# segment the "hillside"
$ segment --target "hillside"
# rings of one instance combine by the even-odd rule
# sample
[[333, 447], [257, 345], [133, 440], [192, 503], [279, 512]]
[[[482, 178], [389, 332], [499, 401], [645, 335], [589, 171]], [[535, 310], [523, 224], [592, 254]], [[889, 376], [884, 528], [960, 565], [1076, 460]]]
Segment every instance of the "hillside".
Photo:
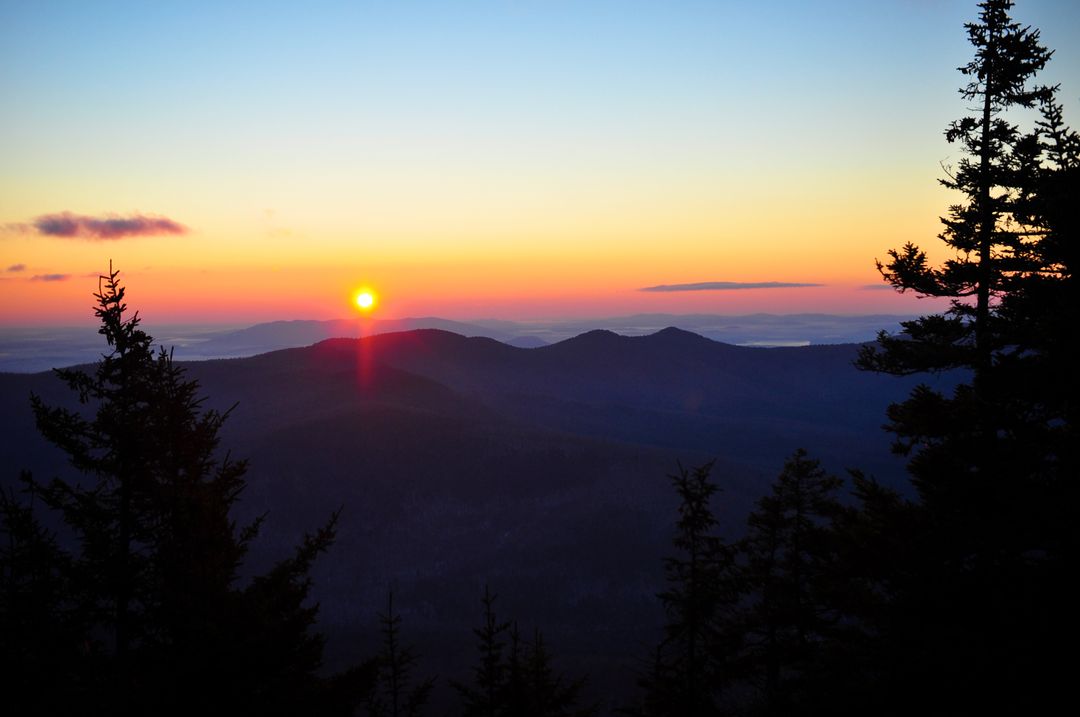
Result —
[[[886, 404], [905, 395], [912, 382], [857, 372], [851, 365], [856, 345], [766, 349], [734, 347], [674, 328], [635, 338], [596, 330], [556, 344], [529, 349], [437, 330], [417, 330], [357, 339], [337, 339], [248, 358], [187, 363], [188, 375], [200, 381], [209, 407], [234, 408], [223, 434], [225, 447], [250, 461], [249, 485], [239, 519], [269, 516], [252, 558], [253, 568], [279, 556], [336, 509], [343, 506], [340, 540], [315, 576], [331, 662], [365, 653], [376, 607], [390, 585], [398, 596], [405, 620], [439, 671], [453, 670], [456, 646], [467, 642], [484, 582], [501, 594], [502, 610], [527, 624], [542, 625], [559, 651], [601, 681], [626, 679], [625, 660], [661, 619], [654, 598], [676, 508], [666, 477], [678, 465], [719, 458], [715, 475], [724, 490], [716, 510], [730, 531], [793, 449], [804, 445], [837, 473], [847, 466], [866, 467], [888, 479], [900, 477], [900, 463], [888, 456], [888, 438], [880, 429]], [[33, 391], [52, 404], [72, 399], [51, 374], [0, 374], [0, 407], [5, 417], [0, 453], [9, 480], [23, 467], [41, 476], [64, 468], [34, 430], [26, 396]]]

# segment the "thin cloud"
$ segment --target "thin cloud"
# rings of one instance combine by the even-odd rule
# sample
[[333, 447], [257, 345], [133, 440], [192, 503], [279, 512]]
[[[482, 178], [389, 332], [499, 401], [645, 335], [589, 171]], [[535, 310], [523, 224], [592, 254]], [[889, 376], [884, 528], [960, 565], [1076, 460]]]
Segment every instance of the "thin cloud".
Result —
[[874, 291], [884, 291], [886, 290], [891, 291], [895, 290], [891, 284], [885, 283], [877, 283], [875, 284], [867, 284], [860, 287], [861, 290]]
[[128, 216], [112, 215], [96, 217], [63, 212], [39, 216], [31, 224], [37, 232], [44, 236], [67, 238], [79, 238], [97, 240], [111, 240], [141, 236], [182, 235], [188, 233], [188, 227], [166, 217], [136, 214]]
[[40, 275], [35, 275], [30, 279], [31, 281], [54, 282], [65, 281], [69, 279], [71, 275], [69, 274], [42, 274]]
[[716, 291], [761, 289], [819, 287], [825, 285], [816, 283], [776, 282], [721, 282], [706, 282], [652, 286], [639, 289], [639, 291], [652, 292]]
[[26, 270], [26, 265], [20, 263], [8, 266], [6, 270], [8, 272], [15, 273], [22, 272]]
[[0, 226], [0, 235], [21, 235], [32, 234], [35, 230], [32, 224], [25, 223], [7, 223]]

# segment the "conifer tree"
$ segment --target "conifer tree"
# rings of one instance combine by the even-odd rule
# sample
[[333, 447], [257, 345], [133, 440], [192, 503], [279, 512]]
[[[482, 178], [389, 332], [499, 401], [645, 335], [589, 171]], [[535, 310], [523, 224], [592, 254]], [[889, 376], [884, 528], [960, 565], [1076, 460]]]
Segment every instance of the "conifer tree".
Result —
[[[546, 647], [543, 636], [539, 629], [534, 629], [533, 640], [525, 645], [522, 669], [510, 669], [511, 687], [513, 691], [513, 676], [520, 673], [524, 680], [524, 690], [516, 690], [524, 695], [524, 709], [513, 709], [512, 703], [508, 715], [516, 714], [525, 717], [587, 717], [596, 711], [592, 706], [579, 706], [580, 694], [585, 685], [584, 678], [568, 680], [554, 669], [551, 656]], [[515, 624], [513, 635], [514, 643], [518, 642], [517, 628]]]
[[11, 688], [5, 691], [5, 705], [25, 715], [50, 715], [74, 710], [78, 705], [67, 696], [85, 690], [84, 680], [78, 669], [86, 628], [74, 606], [70, 581], [71, 556], [58, 545], [55, 534], [44, 527], [39, 518], [40, 501], [30, 475], [24, 472], [20, 480], [26, 500], [13, 488], [0, 488], [0, 673]]
[[[503, 705], [506, 699], [505, 691], [507, 680], [513, 678], [519, 668], [519, 642], [515, 625], [509, 664], [505, 664], [503, 652], [506, 646], [503, 636], [512, 625], [508, 622], [498, 622], [494, 608], [495, 595], [490, 592], [489, 586], [485, 585], [482, 601], [483, 607], [483, 625], [473, 629], [479, 653], [479, 661], [473, 668], [473, 682], [469, 684], [454, 682], [453, 686], [461, 696], [464, 717], [493, 717], [503, 713]], [[506, 676], [507, 669], [513, 670], [515, 674]]]
[[[1053, 54], [1040, 44], [1039, 32], [1012, 20], [1010, 0], [980, 2], [979, 20], [966, 26], [976, 56], [960, 70], [969, 80], [960, 95], [978, 105], [979, 115], [959, 119], [945, 131], [948, 141], [961, 143], [966, 155], [942, 184], [963, 194], [963, 201], [950, 208], [941, 238], [957, 255], [939, 268], [930, 267], [926, 254], [910, 243], [878, 268], [897, 290], [953, 299], [949, 312], [904, 323], [900, 336], [879, 335], [878, 344], [862, 350], [859, 367], [896, 374], [956, 370], [961, 381], [950, 396], [921, 384], [905, 402], [889, 407], [889, 429], [896, 435], [895, 451], [910, 456], [909, 469], [920, 499], [905, 530], [911, 550], [884, 617], [890, 642], [886, 650], [907, 660], [893, 664], [899, 680], [921, 687], [896, 703], [909, 706], [920, 697], [938, 700], [944, 709], [1011, 709], [1031, 712], [1065, 677], [1051, 654], [1063, 646], [1059, 627], [1069, 622], [1072, 610], [1061, 596], [1076, 553], [1074, 510], [1077, 498], [1076, 366], [1080, 357], [1074, 336], [1080, 303], [1076, 285], [1080, 137], [1066, 126], [1053, 87], [1038, 86], [1033, 79]], [[1043, 118], [1026, 132], [1013, 123], [1018, 109], [1038, 109]]]
[[725, 624], [739, 595], [735, 581], [734, 552], [715, 534], [716, 522], [709, 503], [719, 488], [708, 479], [713, 465], [712, 461], [691, 471], [679, 466], [679, 472], [669, 477], [681, 500], [673, 545], [677, 554], [664, 560], [668, 587], [659, 596], [668, 617], [662, 642], [657, 649], [651, 672], [642, 679], [644, 713], [652, 715], [711, 715], [717, 711], [717, 699], [726, 680], [726, 663], [733, 650], [732, 635]]
[[310, 573], [317, 558], [334, 543], [339, 512], [335, 512], [324, 526], [304, 537], [291, 556], [278, 561], [269, 571], [254, 578], [241, 589], [233, 589], [227, 625], [217, 624], [225, 637], [209, 644], [215, 645], [215, 659], [209, 660], [202, 654], [192, 654], [190, 658], [208, 662], [208, 669], [215, 669], [225, 676], [238, 704], [245, 710], [270, 715], [288, 715], [319, 712], [332, 707], [343, 709], [357, 705], [369, 689], [373, 676], [369, 665], [360, 665], [327, 679], [320, 676], [325, 636], [315, 630], [319, 606], [309, 601], [313, 583]]
[[747, 520], [748, 534], [740, 546], [743, 568], [743, 587], [750, 599], [744, 608], [740, 627], [745, 645], [740, 657], [743, 675], [748, 675], [761, 691], [764, 714], [792, 714], [809, 703], [807, 673], [813, 669], [836, 618], [835, 608], [827, 598], [833, 552], [832, 523], [841, 510], [836, 495], [842, 481], [825, 473], [817, 460], [809, 459], [804, 449], [799, 449], [788, 459], [768, 495], [761, 498]]
[[394, 611], [392, 591], [387, 597], [387, 611], [379, 615], [383, 640], [382, 648], [375, 660], [375, 684], [367, 702], [367, 712], [372, 717], [417, 717], [428, 701], [435, 679], [430, 677], [414, 685], [413, 673], [419, 658], [413, 648], [402, 643], [400, 635], [402, 618]]
[[[968, 513], [964, 521], [978, 520], [967, 510], [976, 495], [986, 502], [991, 526], [1001, 520], [1018, 476], [1037, 472], [1049, 459], [1043, 433], [1063, 415], [1044, 410], [1057, 403], [1049, 386], [1036, 397], [1029, 390], [1039, 380], [1028, 369], [1050, 350], [1076, 359], [1075, 348], [1063, 346], [1061, 314], [1076, 316], [1066, 299], [1071, 280], [1075, 239], [1061, 230], [1077, 212], [1059, 190], [1076, 158], [1076, 136], [1064, 127], [1054, 96], [1056, 88], [1037, 85], [1033, 79], [1053, 54], [1040, 44], [1040, 33], [1011, 19], [1011, 0], [988, 0], [980, 4], [979, 21], [965, 25], [976, 56], [959, 70], [970, 80], [960, 91], [963, 99], [977, 103], [979, 114], [954, 121], [945, 132], [947, 140], [961, 144], [965, 154], [943, 185], [964, 194], [964, 201], [949, 208], [940, 237], [956, 255], [939, 268], [930, 266], [926, 253], [910, 242], [878, 269], [898, 291], [952, 299], [949, 311], [904, 323], [901, 335], [879, 334], [877, 345], [865, 346], [857, 363], [861, 368], [901, 375], [958, 370], [969, 372], [970, 379], [948, 396], [925, 385], [918, 386], [907, 401], [889, 408], [889, 427], [896, 435], [896, 451], [912, 456], [910, 470], [923, 498], [946, 512]], [[1029, 133], [1021, 131], [1009, 111], [1040, 107], [1045, 119]], [[987, 525], [957, 524], [958, 533], [986, 533]]]
[[[68, 455], [71, 465], [88, 483], [58, 477], [47, 484], [28, 479], [30, 493], [59, 514], [77, 547], [56, 562], [66, 595], [48, 610], [53, 620], [79, 625], [81, 647], [67, 695], [91, 711], [167, 714], [251, 709], [266, 714], [292, 713], [301, 704], [317, 712], [325, 689], [315, 672], [321, 665], [322, 638], [312, 632], [316, 608], [307, 605], [312, 561], [332, 543], [335, 518], [285, 560], [241, 590], [237, 585], [239, 567], [260, 522], [238, 529], [229, 513], [245, 487], [246, 463], [221, 454], [219, 432], [228, 414], [203, 409], [196, 382], [187, 380], [169, 352], [153, 349], [151, 337], [141, 329], [138, 314], [128, 316], [124, 288], [112, 267], [100, 280], [95, 313], [109, 349], [90, 372], [77, 368], [57, 371], [58, 377], [78, 395], [82, 410], [48, 406], [35, 396], [30, 400], [40, 432]], [[55, 547], [39, 533], [21, 528], [39, 550]], [[19, 510], [9, 510], [9, 526], [26, 525]], [[18, 555], [4, 555], [3, 569], [18, 565]]]
[[898, 290], [954, 299], [947, 314], [906, 323], [903, 340], [881, 334], [882, 350], [869, 350], [862, 359], [868, 367], [902, 373], [970, 366], [986, 371], [1004, 342], [994, 321], [993, 310], [1017, 273], [1032, 271], [1029, 237], [1014, 221], [1015, 210], [1030, 172], [1030, 137], [1009, 121], [1009, 109], [1034, 107], [1051, 99], [1054, 89], [1032, 84], [1033, 76], [1044, 67], [1052, 54], [1039, 44], [1039, 31], [1018, 24], [1009, 16], [1012, 0], [988, 0], [980, 4], [979, 22], [965, 25], [976, 51], [973, 60], [958, 70], [970, 79], [960, 92], [963, 99], [978, 103], [980, 114], [953, 121], [944, 133], [949, 143], [960, 142], [965, 153], [955, 170], [940, 183], [965, 195], [966, 202], [951, 206], [940, 237], [957, 255], [939, 268], [930, 267], [926, 253], [910, 242], [901, 251], [891, 250], [888, 264], [877, 263], [884, 278]]
[[534, 630], [533, 641], [522, 639], [517, 622], [499, 622], [494, 611], [495, 597], [486, 585], [482, 601], [484, 608], [484, 624], [474, 630], [480, 659], [473, 669], [473, 680], [471, 684], [453, 683], [461, 699], [464, 716], [491, 717], [586, 717], [596, 712], [592, 706], [579, 706], [580, 694], [585, 685], [584, 678], [568, 679], [556, 671], [539, 629]]

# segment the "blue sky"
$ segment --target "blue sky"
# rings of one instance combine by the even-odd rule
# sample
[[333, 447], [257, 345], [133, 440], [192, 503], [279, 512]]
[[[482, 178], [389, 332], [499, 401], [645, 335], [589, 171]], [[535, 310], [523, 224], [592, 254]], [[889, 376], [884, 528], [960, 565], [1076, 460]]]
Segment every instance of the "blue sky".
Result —
[[[220, 276], [205, 280], [241, 317], [273, 313], [272, 298], [249, 299], [274, 271], [301, 266], [305, 295], [324, 291], [306, 304], [299, 293], [286, 296], [293, 311], [325, 317], [357, 281], [380, 285], [401, 312], [474, 314], [493, 304], [515, 311], [595, 311], [671, 310], [691, 297], [641, 297], [640, 286], [712, 282], [794, 283], [860, 286], [875, 280], [872, 258], [910, 238], [933, 246], [938, 218], [952, 198], [935, 186], [940, 164], [958, 158], [941, 133], [963, 111], [957, 68], [972, 55], [962, 26], [978, 12], [974, 2], [911, 0], [808, 2], [589, 2], [509, 0], [501, 2], [0, 2], [0, 226], [66, 210], [91, 217], [153, 213], [193, 229], [183, 240], [135, 239], [107, 256], [99, 245], [0, 237], [0, 263], [40, 275], [91, 275], [112, 257], [151, 287], [178, 287], [195, 266]], [[1038, 27], [1056, 56], [1041, 80], [1063, 85], [1061, 98], [1074, 125], [1080, 93], [1080, 2], [1020, 1], [1013, 16]], [[19, 287], [24, 302], [60, 307], [75, 289], [57, 283]], [[561, 278], [558, 287], [532, 277], [531, 267]], [[586, 267], [605, 266], [599, 281]], [[720, 302], [715, 310], [748, 310]], [[245, 286], [243, 298], [225, 290]]]

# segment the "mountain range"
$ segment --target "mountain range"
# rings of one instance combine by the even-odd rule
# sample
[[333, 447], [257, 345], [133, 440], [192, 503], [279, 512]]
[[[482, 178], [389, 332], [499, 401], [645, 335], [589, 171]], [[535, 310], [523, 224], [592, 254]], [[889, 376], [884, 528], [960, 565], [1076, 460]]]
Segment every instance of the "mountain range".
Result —
[[[374, 649], [375, 612], [392, 588], [407, 632], [414, 636], [437, 673], [451, 675], [461, 668], [485, 583], [500, 594], [500, 613], [541, 628], [573, 668], [592, 673], [600, 688], [630, 679], [625, 659], [653, 640], [662, 616], [654, 594], [662, 588], [662, 558], [668, 553], [677, 504], [668, 476], [679, 468], [717, 459], [712, 476], [722, 488], [714, 507], [726, 535], [738, 534], [744, 515], [796, 448], [805, 447], [832, 472], [855, 466], [902, 487], [903, 463], [889, 452], [889, 436], [880, 429], [886, 406], [909, 393], [914, 381], [861, 372], [851, 366], [859, 346], [852, 344], [763, 349], [734, 346], [672, 327], [650, 335], [629, 337], [597, 329], [557, 343], [529, 349], [431, 328], [359, 338], [337, 338], [249, 357], [184, 363], [189, 377], [199, 380], [208, 407], [232, 410], [221, 437], [234, 456], [250, 459], [249, 484], [237, 516], [241, 522], [266, 513], [266, 526], [250, 559], [254, 570], [281, 556], [338, 508], [342, 508], [340, 539], [315, 574], [330, 662], [354, 660]], [[0, 374], [0, 465], [7, 466], [4, 483], [25, 467], [41, 477], [68, 470], [62, 456], [36, 433], [27, 401], [31, 390], [50, 404], [73, 405], [73, 398], [53, 374]]]
[[[877, 315], [786, 314], [712, 315], [639, 314], [596, 319], [561, 319], [525, 322], [488, 319], [463, 322], [434, 317], [391, 319], [356, 318], [323, 321], [307, 320], [275, 321], [248, 326], [178, 325], [150, 325], [150, 331], [165, 347], [175, 349], [177, 358], [188, 360], [246, 357], [280, 349], [306, 346], [330, 338], [353, 338], [420, 329], [440, 329], [471, 337], [487, 337], [518, 347], [533, 348], [556, 343], [599, 328], [630, 336], [647, 335], [674, 326], [729, 344], [766, 347], [850, 343], [873, 340], [882, 328], [894, 333], [906, 316]], [[95, 327], [66, 327], [0, 328], [0, 371], [33, 372], [98, 360], [101, 342]]]

